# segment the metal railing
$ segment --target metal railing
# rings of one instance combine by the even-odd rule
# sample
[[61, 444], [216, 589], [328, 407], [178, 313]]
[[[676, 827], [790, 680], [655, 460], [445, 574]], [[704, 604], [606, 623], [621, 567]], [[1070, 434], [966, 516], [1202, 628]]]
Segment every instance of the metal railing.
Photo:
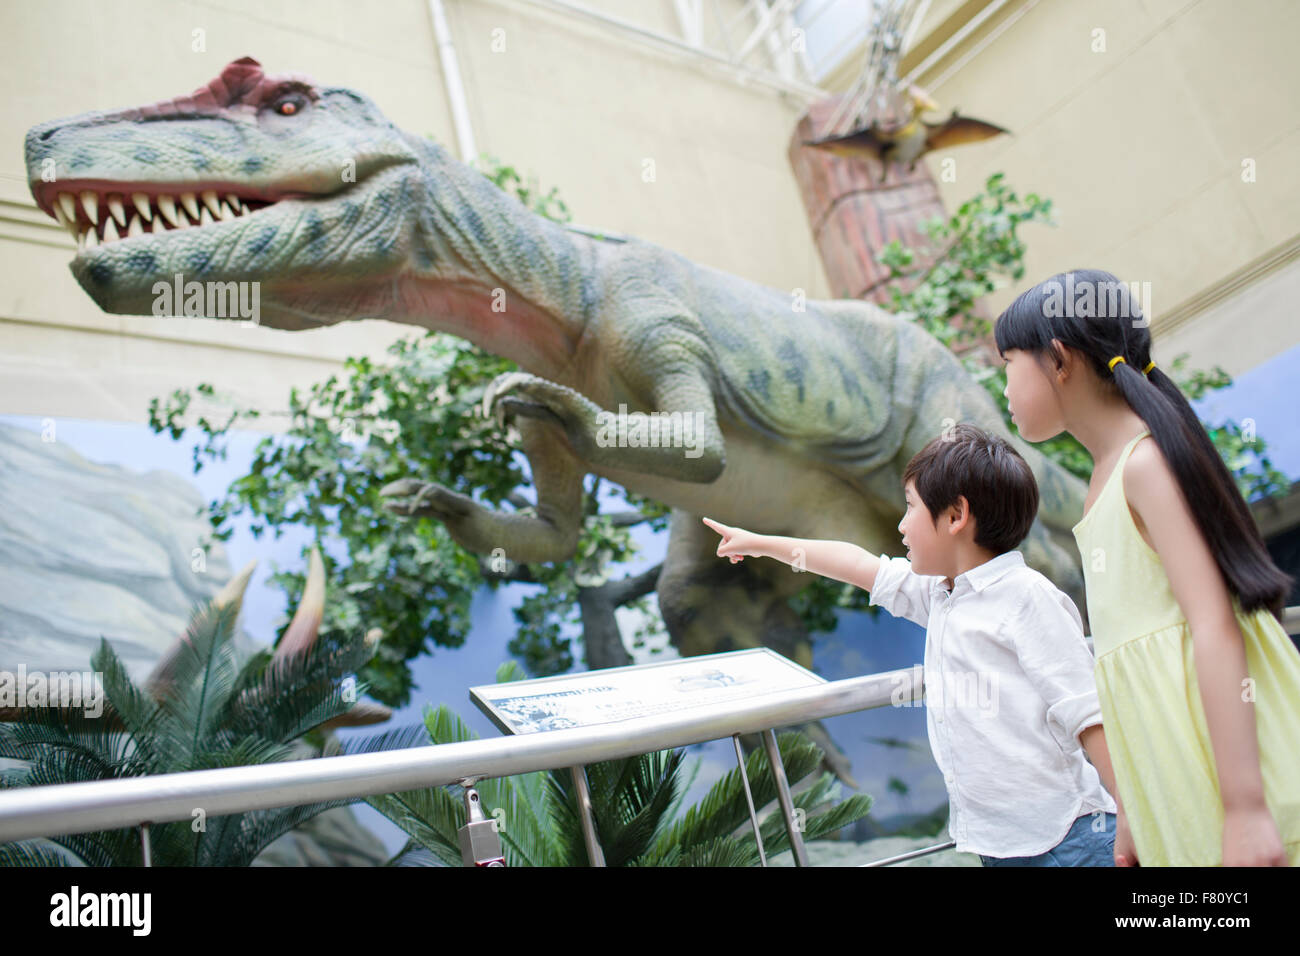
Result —
[[[916, 666], [723, 704], [700, 706], [669, 715], [635, 718], [603, 725], [389, 751], [298, 760], [268, 764], [0, 791], [0, 843], [66, 834], [137, 827], [147, 834], [148, 825], [191, 819], [198, 808], [210, 816], [391, 793], [590, 764], [747, 734], [762, 733], [775, 774], [782, 775], [770, 729], [920, 699], [922, 691], [921, 666]], [[781, 803], [789, 825], [792, 808]], [[799, 863], [797, 836], [790, 836]]]
[[[407, 749], [141, 777], [14, 789], [0, 792], [0, 843], [65, 834], [140, 827], [147, 857], [148, 825], [192, 818], [196, 808], [210, 816], [391, 793], [589, 764], [748, 734], [801, 723], [920, 699], [923, 690], [922, 667], [917, 666], [756, 697], [745, 701], [696, 707], [673, 715], [636, 718], [603, 725]], [[864, 865], [885, 865], [955, 846], [951, 841]], [[1288, 634], [1300, 633], [1300, 607], [1289, 607], [1282, 622]], [[775, 773], [781, 773], [774, 739], [764, 740]], [[798, 864], [801, 845], [792, 831], [791, 842]]]

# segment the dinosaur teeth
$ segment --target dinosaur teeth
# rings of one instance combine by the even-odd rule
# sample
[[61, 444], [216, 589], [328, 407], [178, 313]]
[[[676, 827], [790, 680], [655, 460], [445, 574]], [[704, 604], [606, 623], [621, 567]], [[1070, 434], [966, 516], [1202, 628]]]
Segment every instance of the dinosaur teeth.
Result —
[[[92, 249], [109, 242], [198, 225], [208, 225], [245, 216], [269, 204], [259, 200], [246, 202], [233, 192], [222, 197], [214, 188], [199, 192], [154, 195], [144, 192], [128, 192], [102, 193], [91, 190], [58, 193], [51, 204], [53, 216], [76, 240], [79, 250]], [[101, 222], [101, 209], [107, 213]]]
[[123, 227], [127, 226], [123, 202], [121, 197], [117, 195], [108, 196], [106, 202], [111, 215], [118, 225]]
[[75, 219], [69, 220], [66, 214], [62, 203], [56, 202], [53, 207], [56, 221], [67, 230], [73, 238], [79, 238], [79, 234], [75, 223]]
[[98, 212], [98, 197], [93, 191], [84, 191], [80, 193], [80, 197], [83, 208], [91, 224], [97, 225], [99, 221]]
[[159, 195], [157, 198], [158, 207], [162, 217], [173, 226], [178, 226], [176, 209], [174, 199], [169, 195]]

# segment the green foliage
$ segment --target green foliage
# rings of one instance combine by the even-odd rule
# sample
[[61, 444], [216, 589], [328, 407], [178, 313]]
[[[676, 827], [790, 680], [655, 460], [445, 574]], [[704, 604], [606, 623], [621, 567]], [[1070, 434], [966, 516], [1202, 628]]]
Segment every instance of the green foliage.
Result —
[[[984, 191], [965, 201], [949, 219], [932, 219], [921, 226], [931, 245], [923, 254], [894, 240], [883, 249], [876, 258], [890, 269], [890, 310], [920, 325], [955, 352], [971, 376], [990, 394], [1014, 434], [1004, 393], [1006, 382], [1004, 369], [989, 364], [977, 346], [991, 334], [992, 323], [977, 313], [975, 304], [987, 294], [1023, 278], [1025, 245], [1019, 229], [1029, 223], [1051, 224], [1051, 201], [1031, 192], [1021, 199], [1005, 182], [1003, 174], [997, 173], [987, 179]], [[1037, 445], [1038, 449], [1074, 474], [1087, 478], [1091, 470], [1091, 458], [1073, 436], [1063, 435]], [[926, 268], [912, 268], [918, 260], [931, 261]]]
[[[215, 540], [229, 539], [233, 518], [248, 512], [255, 537], [270, 527], [278, 537], [285, 525], [311, 528], [325, 558], [330, 600], [321, 629], [337, 637], [379, 628], [385, 636], [380, 652], [363, 673], [376, 699], [391, 705], [406, 705], [412, 686], [407, 662], [429, 646], [460, 647], [470, 626], [470, 601], [484, 578], [477, 558], [455, 544], [439, 521], [398, 517], [385, 509], [379, 490], [399, 477], [426, 476], [492, 507], [514, 506], [512, 492], [527, 480], [521, 462], [494, 423], [477, 413], [488, 382], [516, 366], [453, 337], [429, 333], [420, 338], [398, 340], [389, 348], [392, 364], [378, 365], [363, 357], [346, 360], [343, 381], [334, 375], [302, 397], [295, 388], [290, 394], [290, 426], [284, 436], [266, 436], [256, 447], [249, 473], [232, 482], [224, 499], [208, 505]], [[565, 566], [528, 565], [523, 579], [542, 587], [515, 612], [521, 628], [509, 647], [536, 675], [563, 672], [574, 662], [561, 628], [576, 621], [576, 584], [632, 557], [637, 551], [626, 527], [617, 527], [596, 512], [597, 479], [588, 484], [586, 526], [574, 561]], [[151, 409], [151, 428], [179, 436], [190, 396], [181, 394]], [[666, 527], [666, 508], [623, 490], [620, 495], [654, 529]], [[224, 458], [229, 426], [242, 412], [219, 428], [205, 424], [203, 459]], [[305, 583], [303, 573], [281, 571], [271, 578], [295, 604]]]
[[[641, 865], [672, 865], [678, 854], [688, 854], [693, 849], [716, 846], [718, 841], [735, 839], [752, 852], [748, 866], [760, 862], [749, 824], [748, 806], [738, 768], [728, 772], [701, 801], [663, 831]], [[805, 812], [804, 840], [814, 840], [868, 815], [872, 801], [868, 795], [857, 794], [832, 806], [840, 786], [830, 772], [821, 774], [808, 789], [793, 794], [794, 805]], [[791, 786], [812, 774], [821, 765], [824, 753], [803, 735], [794, 732], [778, 735], [778, 750]], [[748, 755], [745, 762], [755, 807], [761, 807], [776, 799], [776, 784], [763, 751], [756, 750]], [[769, 856], [790, 848], [782, 814], [776, 809], [759, 823], [765, 851]]]
[[[518, 506], [514, 491], [526, 482], [522, 456], [517, 456], [495, 423], [477, 412], [488, 383], [518, 366], [452, 336], [430, 333], [394, 342], [384, 365], [363, 357], [346, 359], [342, 373], [312, 386], [307, 395], [290, 390], [287, 431], [258, 443], [249, 472], [231, 483], [224, 498], [207, 506], [214, 540], [229, 540], [233, 519], [247, 513], [255, 538], [271, 528], [278, 538], [286, 525], [311, 528], [324, 556], [331, 600], [321, 629], [336, 639], [379, 628], [385, 636], [379, 653], [362, 674], [376, 700], [394, 706], [406, 706], [411, 694], [410, 660], [433, 647], [461, 647], [469, 630], [472, 595], [485, 580], [478, 559], [455, 544], [439, 521], [399, 517], [384, 509], [379, 489], [402, 477], [427, 477], [492, 507]], [[540, 586], [515, 612], [519, 630], [508, 648], [537, 676], [568, 671], [575, 661], [564, 630], [577, 624], [576, 597], [579, 583], [600, 580], [637, 552], [625, 525], [617, 527], [597, 512], [598, 480], [592, 478], [584, 505], [588, 519], [575, 559], [566, 566], [529, 565], [518, 578]], [[230, 431], [238, 423], [247, 428], [260, 414], [221, 397], [209, 383], [150, 402], [150, 428], [179, 440], [187, 434], [186, 419], [198, 397], [234, 409], [227, 417], [205, 412], [196, 423], [201, 436], [194, 449], [194, 470], [226, 457]], [[497, 167], [484, 174], [503, 187], [514, 186], [522, 202], [551, 219], [568, 213], [562, 202], [522, 183], [512, 167]], [[652, 529], [665, 529], [668, 511], [661, 505], [620, 488], [619, 493]], [[304, 574], [279, 571], [270, 578], [294, 605], [303, 591]]]
[[[1008, 187], [1001, 172], [988, 178], [983, 192], [966, 201], [948, 220], [934, 219], [921, 226], [932, 246], [924, 256], [895, 240], [878, 253], [878, 260], [890, 269], [891, 310], [920, 325], [958, 354], [969, 373], [986, 389], [1002, 413], [1009, 429], [1015, 433], [1005, 397], [1006, 378], [1003, 367], [989, 364], [976, 346], [991, 334], [992, 323], [975, 312], [977, 300], [1007, 283], [1023, 279], [1025, 243], [1018, 234], [1021, 226], [1032, 223], [1051, 224], [1051, 201], [1030, 193], [1021, 198]], [[1246, 498], [1286, 493], [1291, 483], [1274, 468], [1267, 455], [1265, 442], [1250, 429], [1230, 420], [1219, 425], [1203, 424]], [[1092, 461], [1085, 448], [1072, 436], [1064, 434], [1035, 446], [1070, 472], [1086, 480], [1091, 475]], [[1185, 354], [1174, 359], [1169, 373], [1190, 400], [1232, 383], [1222, 368], [1184, 372]], [[920, 258], [931, 262], [926, 268], [913, 268]]]
[[[678, 818], [677, 809], [691, 782], [682, 780], [684, 750], [661, 752], [592, 764], [586, 770], [597, 837], [608, 866], [756, 866], [759, 859], [738, 769], [726, 774], [700, 802]], [[588, 862], [570, 770], [560, 769], [476, 782], [486, 813], [499, 809], [501, 847], [508, 866], [585, 866]], [[462, 866], [457, 830], [466, 823], [462, 787], [452, 786], [370, 797], [366, 801], [410, 835], [406, 846], [388, 865], [402, 865], [432, 858], [437, 865]], [[821, 838], [869, 814], [871, 797], [858, 794], [838, 803], [839, 784], [826, 772], [792, 799], [804, 814], [804, 840]], [[791, 787], [817, 771], [823, 752], [799, 733], [790, 733], [778, 737], [778, 746]], [[439, 745], [478, 738], [446, 705], [424, 712], [429, 741]], [[764, 752], [756, 751], [745, 760], [756, 808], [776, 800], [776, 788]], [[782, 814], [775, 808], [759, 823], [766, 854], [771, 855], [790, 848]], [[526, 677], [513, 660], [497, 672], [498, 683]]]
[[[390, 349], [395, 364], [381, 367], [362, 357], [345, 361], [343, 382], [334, 375], [302, 397], [296, 388], [289, 393], [290, 428], [284, 436], [266, 436], [256, 447], [249, 473], [232, 482], [224, 499], [208, 505], [215, 540], [228, 540], [235, 516], [250, 513], [254, 537], [271, 528], [278, 538], [285, 525], [311, 528], [324, 557], [331, 600], [326, 607], [322, 632], [336, 639], [378, 627], [386, 638], [362, 677], [373, 686], [375, 698], [389, 704], [406, 703], [411, 683], [406, 661], [422, 651], [426, 641], [439, 646], [459, 647], [469, 626], [469, 601], [481, 580], [477, 560], [453, 544], [440, 522], [399, 518], [384, 508], [379, 489], [398, 478], [425, 473], [451, 476], [452, 488], [497, 504], [524, 478], [503, 438], [473, 410], [487, 380], [510, 365], [451, 338], [428, 336], [419, 340], [398, 340]], [[176, 435], [188, 396], [151, 408], [151, 428]], [[220, 428], [202, 424], [205, 459], [224, 457], [228, 428], [245, 413], [238, 412]], [[292, 606], [301, 596], [305, 574], [279, 571], [270, 579], [284, 590]], [[343, 543], [341, 560], [332, 559], [330, 541]]]
[[1030, 193], [1021, 200], [1004, 182], [1002, 173], [989, 176], [984, 191], [967, 200], [948, 220], [934, 219], [921, 226], [933, 246], [925, 258], [934, 257], [925, 269], [913, 269], [919, 253], [894, 239], [876, 256], [880, 262], [890, 268], [892, 311], [919, 324], [955, 351], [971, 345], [990, 331], [990, 324], [975, 314], [974, 303], [1003, 284], [1002, 276], [1019, 281], [1024, 275], [1023, 257], [1026, 247], [1019, 235], [1020, 226], [1030, 223], [1050, 223], [1051, 201]]
[[[105, 697], [102, 715], [89, 718], [81, 708], [35, 708], [28, 720], [0, 725], [0, 757], [23, 762], [0, 774], [0, 785], [9, 788], [125, 778], [284, 761], [302, 756], [301, 741], [317, 740], [320, 725], [347, 712], [366, 685], [344, 686], [344, 678], [355, 674], [373, 652], [363, 640], [341, 645], [321, 639], [305, 654], [276, 663], [264, 651], [239, 664], [230, 640], [239, 605], [218, 606], [208, 603], [196, 607], [167, 685], [152, 695], [132, 682], [110, 644], [104, 639], [90, 664], [101, 675]], [[189, 819], [151, 826], [153, 865], [246, 866], [279, 836], [323, 811], [356, 801], [339, 799], [298, 806], [209, 817], [202, 828]], [[142, 845], [137, 830], [125, 828], [0, 845], [0, 865], [65, 865], [66, 855], [86, 866], [140, 866]]]
[[535, 176], [530, 176], [526, 183], [514, 166], [503, 163], [490, 154], [482, 153], [473, 166], [505, 192], [513, 191], [521, 203], [533, 211], [554, 221], [564, 223], [570, 222], [572, 217], [566, 204], [559, 197], [557, 188], [553, 187], [544, 195]]
[[[1267, 443], [1254, 432], [1254, 422], [1248, 419], [1241, 422], [1228, 419], [1216, 425], [1204, 420], [1202, 422], [1220, 455], [1233, 475], [1239, 489], [1247, 501], [1286, 494], [1292, 485], [1290, 479], [1274, 466], [1267, 452]], [[1219, 365], [1207, 370], [1188, 370], [1184, 369], [1187, 354], [1175, 357], [1167, 372], [1190, 400], [1196, 400], [1213, 390], [1231, 385], [1232, 379]]]
[[[248, 473], [231, 484], [224, 499], [208, 506], [214, 539], [228, 540], [235, 516], [249, 515], [254, 535], [293, 524], [311, 528], [324, 555], [332, 599], [322, 629], [335, 640], [379, 627], [385, 637], [379, 653], [362, 674], [376, 699], [397, 707], [410, 702], [410, 659], [433, 648], [461, 646], [468, 631], [471, 597], [486, 577], [478, 559], [453, 543], [440, 521], [397, 517], [383, 507], [378, 490], [400, 477], [427, 477], [495, 508], [530, 508], [516, 489], [527, 483], [524, 464], [496, 426], [476, 412], [488, 382], [516, 366], [453, 337], [431, 334], [394, 343], [387, 362], [348, 358], [342, 372], [302, 394], [290, 392], [287, 432], [261, 440]], [[998, 174], [952, 216], [925, 226], [938, 254], [925, 269], [913, 268], [922, 256], [893, 242], [879, 256], [890, 268], [892, 308], [949, 344], [1006, 415], [1003, 371], [985, 364], [970, 347], [989, 331], [989, 323], [975, 314], [975, 302], [1005, 282], [1023, 278], [1022, 224], [1050, 222], [1051, 202], [1032, 194], [1019, 198]], [[589, 477], [583, 504], [587, 518], [575, 557], [562, 565], [530, 565], [509, 576], [537, 586], [514, 611], [518, 627], [508, 650], [535, 675], [563, 673], [576, 662], [570, 637], [580, 626], [579, 591], [607, 581], [636, 551], [626, 522], [616, 523], [598, 508], [600, 481]], [[1256, 493], [1273, 492], [1285, 482], [1268, 461], [1261, 441], [1230, 421], [1210, 431], [1241, 483]], [[840, 609], [869, 610], [866, 591], [814, 575], [792, 603], [811, 633], [833, 631]], [[225, 456], [230, 428], [256, 423], [257, 410], [239, 408], [229, 414], [205, 411], [197, 420], [200, 439], [194, 449], [195, 470]], [[203, 383], [150, 404], [150, 425], [178, 440], [186, 434], [184, 422], [200, 402], [223, 403], [211, 385]], [[483, 156], [484, 175], [542, 215], [564, 222], [569, 212], [556, 195], [524, 182], [515, 169]], [[1085, 451], [1068, 435], [1039, 446], [1075, 474], [1087, 476], [1091, 463]], [[618, 492], [652, 529], [664, 530], [668, 514], [662, 505], [618, 488]], [[293, 603], [302, 592], [303, 575], [282, 571], [271, 578]], [[1197, 372], [1189, 388], [1219, 388], [1226, 377]]]
[[[988, 363], [978, 346], [992, 333], [992, 323], [976, 312], [977, 303], [989, 293], [1023, 279], [1026, 245], [1019, 232], [1026, 224], [1051, 224], [1052, 202], [1033, 193], [1017, 196], [1000, 173], [990, 176], [983, 191], [965, 202], [947, 220], [937, 218], [921, 225], [930, 246], [924, 253], [894, 240], [881, 250], [877, 260], [889, 268], [890, 310], [921, 326], [957, 353], [968, 373], [987, 391], [1001, 411], [1009, 429], [1015, 434], [1005, 396], [1005, 369]], [[1285, 493], [1291, 483], [1268, 460], [1265, 441], [1235, 421], [1204, 425], [1246, 498]], [[838, 609], [878, 611], [863, 590], [818, 576], [791, 601], [811, 632], [828, 632], [835, 629]], [[1035, 446], [1075, 475], [1087, 480], [1093, 467], [1090, 455], [1072, 435], [1064, 434]], [[1169, 373], [1192, 400], [1232, 382], [1221, 368], [1183, 373], [1184, 355], [1171, 362]]]
[[[991, 324], [974, 311], [978, 301], [1007, 282], [1023, 278], [1025, 245], [1019, 229], [1027, 223], [1050, 223], [1051, 201], [1030, 193], [1022, 200], [1004, 183], [1002, 173], [989, 177], [984, 190], [961, 205], [949, 219], [932, 219], [921, 226], [931, 246], [924, 254], [893, 239], [876, 256], [888, 269], [889, 310], [920, 325], [960, 356], [968, 372], [993, 396], [1010, 423], [1002, 390], [1006, 380], [1001, 370], [987, 366], [971, 348], [991, 331]], [[838, 609], [876, 612], [866, 591], [818, 576], [790, 602], [811, 632], [827, 632], [835, 630]], [[1090, 458], [1069, 436], [1038, 446], [1078, 475], [1080, 467], [1090, 467]], [[923, 268], [917, 264], [924, 259], [931, 263]]]

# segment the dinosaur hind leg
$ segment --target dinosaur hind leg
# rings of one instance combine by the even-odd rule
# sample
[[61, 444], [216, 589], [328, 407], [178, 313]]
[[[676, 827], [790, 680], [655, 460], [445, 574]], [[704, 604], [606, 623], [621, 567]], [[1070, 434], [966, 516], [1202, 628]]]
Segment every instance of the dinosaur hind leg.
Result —
[[[695, 515], [676, 509], [672, 513], [668, 551], [658, 583], [659, 606], [671, 641], [683, 657], [766, 646], [808, 669], [812, 668], [811, 644], [803, 622], [787, 602], [811, 578], [771, 559], [750, 559], [734, 564], [716, 556], [718, 537]], [[825, 752], [824, 768], [855, 789], [850, 761], [818, 720], [788, 727], [804, 733]], [[762, 745], [757, 734], [741, 736], [742, 745], [747, 752]]]

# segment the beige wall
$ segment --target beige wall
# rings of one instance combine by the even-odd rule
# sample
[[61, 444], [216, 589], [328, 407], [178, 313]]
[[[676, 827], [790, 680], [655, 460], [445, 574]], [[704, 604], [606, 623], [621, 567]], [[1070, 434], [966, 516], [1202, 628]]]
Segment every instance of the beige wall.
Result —
[[[989, 297], [991, 315], [1029, 284], [1066, 267], [1097, 266], [1151, 285], [1159, 360], [1188, 349], [1196, 365], [1220, 364], [1238, 374], [1300, 341], [1290, 304], [1300, 279], [1300, 70], [1292, 49], [1300, 28], [1300, 5], [1286, 0], [1006, 0], [988, 20], [918, 78], [943, 105], [1008, 126], [1014, 135], [932, 156], [928, 161], [950, 209], [978, 190], [989, 173], [1002, 169], [1015, 189], [1053, 198], [1059, 228], [1031, 227], [1026, 279]], [[0, 112], [0, 247], [0, 412], [143, 421], [149, 399], [203, 379], [264, 410], [284, 409], [288, 388], [322, 380], [349, 354], [378, 354], [407, 328], [380, 322], [352, 323], [314, 332], [286, 333], [208, 320], [106, 316], [83, 294], [67, 270], [73, 244], [29, 200], [21, 147], [28, 126], [54, 117], [151, 101], [193, 90], [238, 56], [254, 55], [271, 71], [295, 70], [366, 92], [398, 125], [458, 150], [427, 0], [390, 0], [365, 6], [339, 0], [226, 0], [220, 5], [159, 0], [53, 0], [0, 6], [0, 77], [8, 93]], [[652, 49], [617, 31], [523, 0], [444, 0], [478, 147], [557, 188], [578, 222], [632, 234], [766, 285], [830, 295], [784, 151], [804, 100], [669, 51]], [[989, 3], [935, 0], [902, 67], [905, 74]], [[665, 34], [679, 33], [672, 0], [591, 0], [584, 4]], [[850, 84], [863, 57], [855, 50], [825, 84], [837, 91]], [[1242, 159], [1256, 161], [1256, 182], [1241, 182]], [[1092, 51], [1096, 28], [1105, 29], [1106, 52]], [[955, 182], [943, 178], [942, 159], [955, 159]], [[194, 30], [203, 30], [206, 52], [192, 50]], [[642, 181], [645, 160], [654, 162], [655, 182]], [[728, 18], [743, 7], [741, 0], [721, 3]], [[123, 65], [123, 52], [133, 49], [140, 65]], [[505, 36], [506, 51], [493, 52], [493, 36]]]
[[[107, 316], [99, 311], [67, 272], [74, 245], [54, 222], [36, 211], [27, 189], [22, 150], [24, 132], [37, 122], [91, 110], [136, 105], [189, 92], [212, 78], [232, 59], [251, 54], [270, 72], [296, 71], [366, 92], [399, 127], [438, 139], [459, 156], [429, 9], [426, 0], [386, 0], [368, 5], [330, 0], [226, 0], [221, 5], [154, 0], [51, 0], [0, 6], [0, 81], [8, 92], [0, 112], [0, 217], [0, 413], [144, 421], [149, 399], [204, 379], [262, 409], [284, 409], [289, 388], [323, 380], [348, 354], [377, 354], [407, 327], [380, 322], [350, 323], [324, 330], [290, 333], [198, 319]], [[615, 32], [517, 0], [444, 0], [478, 147], [557, 188], [578, 222], [656, 241], [701, 262], [779, 288], [802, 287], [814, 298], [829, 294], [784, 152], [790, 131], [802, 111], [801, 100], [634, 43]], [[663, 32], [678, 32], [671, 0], [608, 2], [587, 4]], [[505, 52], [492, 51], [493, 30], [504, 30]], [[194, 30], [202, 30], [207, 52], [191, 50]], [[654, 160], [655, 182], [642, 181], [645, 159]]]
[[[1151, 282], [1157, 359], [1190, 349], [1193, 365], [1219, 364], [1237, 374], [1300, 342], [1300, 324], [1294, 320], [1294, 272], [1300, 252], [1300, 63], [1294, 52], [1300, 32], [1300, 4], [1289, 0], [1039, 0], [1009, 0], [987, 23], [918, 79], [942, 105], [1009, 127], [1014, 135], [933, 155], [928, 161], [950, 210], [978, 191], [988, 174], [1002, 169], [1015, 190], [1052, 198], [1059, 227], [1025, 229], [1028, 250], [1025, 280], [988, 298], [989, 313], [996, 316], [1021, 290], [1053, 273], [1076, 267], [1104, 268], [1129, 281]], [[940, 177], [945, 156], [956, 160], [956, 182], [944, 182]], [[1254, 159], [1256, 182], [1242, 182], [1242, 160]], [[1104, 29], [1106, 52], [1093, 52], [1094, 29]]]

